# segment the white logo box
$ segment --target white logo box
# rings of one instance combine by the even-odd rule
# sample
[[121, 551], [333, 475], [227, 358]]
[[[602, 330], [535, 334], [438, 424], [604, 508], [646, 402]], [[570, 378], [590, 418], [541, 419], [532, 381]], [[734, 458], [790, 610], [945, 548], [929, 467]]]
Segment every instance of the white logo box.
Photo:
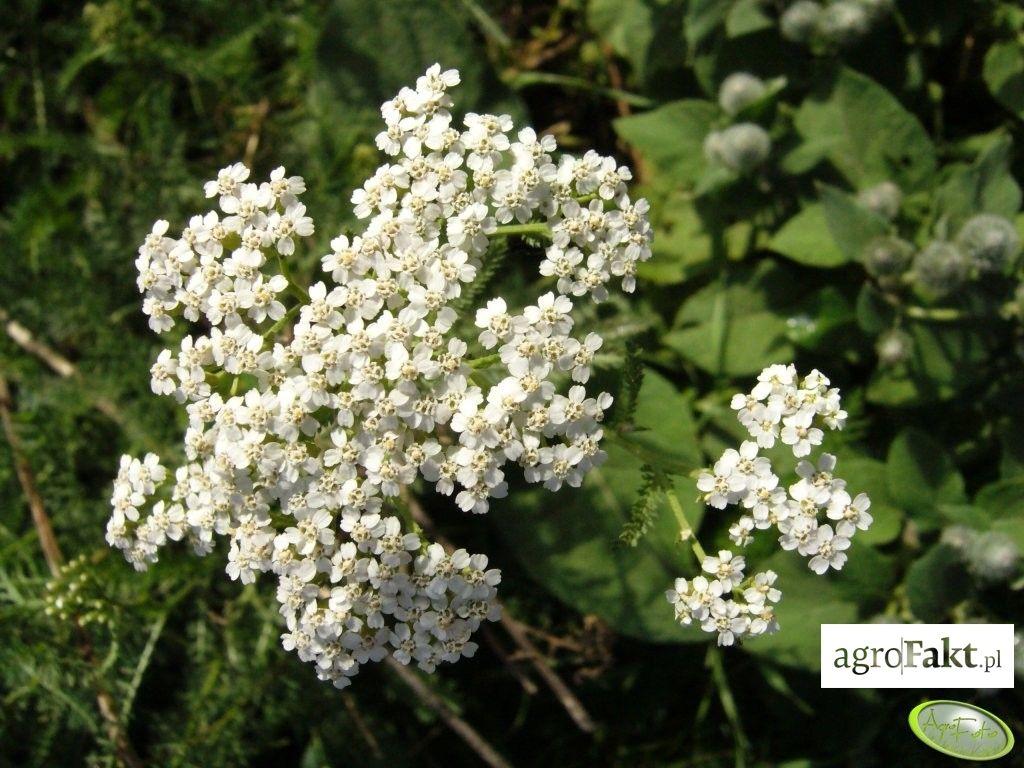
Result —
[[1014, 624], [822, 624], [821, 629], [821, 688], [1014, 688]]

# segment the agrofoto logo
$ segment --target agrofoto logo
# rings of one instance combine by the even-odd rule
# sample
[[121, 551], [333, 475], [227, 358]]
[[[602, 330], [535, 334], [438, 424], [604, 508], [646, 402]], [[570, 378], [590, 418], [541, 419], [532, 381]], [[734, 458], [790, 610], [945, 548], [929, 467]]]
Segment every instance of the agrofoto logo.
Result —
[[910, 712], [908, 719], [911, 730], [928, 746], [947, 755], [972, 760], [993, 760], [1007, 755], [1014, 746], [1013, 734], [1002, 720], [993, 714], [972, 704], [949, 700], [925, 701]]

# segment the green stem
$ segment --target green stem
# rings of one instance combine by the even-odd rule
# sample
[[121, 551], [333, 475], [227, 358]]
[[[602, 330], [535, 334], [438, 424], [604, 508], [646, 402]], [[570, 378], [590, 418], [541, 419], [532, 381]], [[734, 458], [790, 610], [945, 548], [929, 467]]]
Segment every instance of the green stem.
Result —
[[507, 80], [509, 86], [516, 90], [535, 85], [553, 85], [586, 91], [607, 97], [616, 101], [620, 101], [630, 105], [646, 109], [656, 107], [656, 102], [650, 98], [618, 89], [598, 85], [584, 78], [546, 72], [519, 72]]
[[528, 223], [526, 224], [515, 224], [498, 226], [490, 235], [492, 237], [500, 237], [530, 235], [552, 239], [552, 232], [546, 223]]
[[664, 491], [667, 501], [675, 516], [680, 528], [680, 540], [689, 542], [692, 550], [700, 565], [702, 564], [706, 556], [705, 551], [696, 537], [696, 532], [688, 520], [682, 507], [681, 503], [672, 487], [666, 487]]
[[278, 253], [277, 258], [278, 265], [282, 275], [288, 280], [289, 287], [298, 298], [305, 302], [309, 302], [309, 297], [308, 293], [294, 278], [285, 260]]
[[488, 367], [500, 361], [500, 353], [494, 353], [481, 357], [472, 359], [464, 360], [465, 364], [474, 369], [479, 369]]
[[267, 330], [263, 332], [262, 337], [265, 338], [274, 334], [282, 328], [283, 326], [297, 315], [302, 305], [295, 305], [288, 310], [285, 315], [278, 320], [271, 326]]
[[735, 756], [735, 765], [739, 768], [745, 768], [747, 756], [750, 750], [750, 742], [743, 728], [734, 696], [729, 685], [722, 661], [721, 654], [717, 646], [712, 645], [709, 649], [707, 660], [707, 665], [712, 674], [712, 678], [719, 695], [720, 702], [732, 729], [736, 747]]
[[903, 304], [899, 298], [889, 293], [881, 293], [885, 301], [907, 317], [918, 320], [936, 322], [953, 322], [977, 320], [995, 317], [1007, 317], [1013, 310], [1013, 303], [1009, 302], [999, 307], [995, 312], [983, 313], [974, 313], [951, 307], [925, 307]]

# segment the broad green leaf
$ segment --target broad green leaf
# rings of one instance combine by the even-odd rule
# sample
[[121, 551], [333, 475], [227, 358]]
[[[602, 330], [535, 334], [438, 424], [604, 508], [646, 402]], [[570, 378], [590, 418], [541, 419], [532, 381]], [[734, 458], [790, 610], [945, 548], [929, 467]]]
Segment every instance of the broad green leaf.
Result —
[[772, 27], [774, 22], [765, 12], [763, 4], [760, 0], [738, 0], [729, 10], [725, 20], [726, 34], [730, 37], [738, 37]]
[[904, 328], [912, 338], [913, 346], [910, 358], [902, 364], [877, 370], [868, 385], [866, 397], [869, 401], [888, 406], [909, 406], [950, 399], [967, 386], [975, 382], [982, 371], [981, 365], [988, 357], [988, 347], [991, 337], [978, 327], [922, 322], [908, 322]]
[[770, 241], [769, 246], [772, 250], [799, 263], [816, 267], [836, 267], [844, 264], [850, 259], [836, 244], [830, 232], [823, 207], [816, 202], [806, 206], [798, 213], [786, 222]]
[[732, 0], [692, 0], [687, 5], [687, 11], [684, 21], [684, 32], [686, 41], [690, 48], [694, 48], [723, 23], [729, 12]]
[[912, 564], [908, 571], [905, 583], [907, 597], [913, 614], [922, 621], [936, 623], [946, 620], [951, 608], [971, 594], [971, 582], [956, 550], [944, 544], [936, 544]]
[[704, 465], [704, 459], [697, 440], [697, 430], [689, 400], [683, 398], [669, 380], [649, 369], [645, 374], [633, 420], [639, 430], [621, 435], [616, 438], [627, 443], [624, 447], [646, 463], [677, 473], [686, 474]]
[[791, 270], [763, 259], [754, 269], [745, 267], [735, 270], [725, 283], [711, 284], [690, 297], [682, 306], [675, 321], [675, 329], [665, 335], [662, 343], [711, 374], [736, 377], [753, 375], [770, 363], [790, 361], [795, 350], [789, 336], [791, 319], [801, 314], [808, 298], [793, 281]]
[[878, 289], [868, 282], [864, 282], [858, 294], [856, 305], [856, 316], [858, 324], [867, 334], [876, 335], [887, 329], [892, 327], [895, 316], [895, 308], [884, 299]]
[[1017, 213], [1021, 204], [1021, 189], [1011, 174], [1010, 167], [1013, 143], [1009, 136], [1004, 136], [993, 143], [979, 155], [974, 163], [955, 167], [936, 193], [935, 206], [938, 216], [945, 217], [949, 230], [954, 233], [969, 217], [982, 212], [996, 214], [1012, 219]]
[[772, 362], [785, 362], [791, 360], [794, 354], [793, 347], [787, 336], [788, 327], [785, 319], [771, 312], [754, 312], [729, 317], [725, 325], [725, 335], [721, 344], [716, 342], [716, 336], [709, 333], [708, 323], [669, 332], [664, 339], [666, 344], [685, 358], [690, 360], [708, 372], [737, 377], [755, 374]]
[[834, 573], [830, 571], [828, 576], [838, 595], [850, 602], [863, 607], [880, 607], [884, 606], [897, 579], [896, 558], [891, 555], [881, 553], [867, 542], [864, 537], [865, 532], [858, 532], [848, 552], [848, 561], [841, 570]]
[[669, 103], [649, 112], [617, 119], [614, 123], [615, 130], [621, 138], [639, 150], [649, 164], [656, 180], [677, 187], [691, 188], [699, 179], [706, 165], [703, 152], [703, 142], [713, 123], [719, 117], [718, 108], [710, 102], [698, 100], [682, 100]]
[[706, 221], [687, 194], [676, 193], [664, 196], [659, 202], [651, 202], [657, 234], [653, 242], [654, 258], [640, 264], [638, 273], [640, 277], [660, 285], [680, 283], [687, 278], [708, 268], [716, 257], [740, 258], [747, 252], [752, 226], [747, 220], [741, 220], [722, 229], [713, 221]]
[[897, 436], [890, 447], [886, 464], [889, 491], [894, 502], [900, 505], [917, 524], [926, 528], [934, 527], [939, 521], [938, 504], [959, 504], [966, 501], [963, 478], [942, 446], [926, 433], [916, 429], [906, 429]]
[[991, 519], [991, 528], [1005, 533], [1014, 539], [1019, 549], [1024, 551], [1024, 476], [1017, 476], [995, 482], [981, 488], [975, 498], [975, 505], [985, 511]]
[[[855, 456], [849, 459], [841, 455], [837, 467], [837, 474], [847, 480], [847, 490], [853, 497], [862, 492], [867, 494], [871, 500], [870, 512], [874, 519], [867, 531], [858, 531], [855, 537], [855, 544], [886, 545], [898, 536], [902, 528], [904, 513], [892, 498], [889, 490], [887, 469], [884, 463], [871, 458]], [[858, 559], [856, 553], [853, 553], [850, 560]]]
[[628, 60], [637, 78], [642, 81], [645, 75], [645, 67], [649, 48], [655, 34], [654, 15], [651, 3], [646, 0], [590, 0], [587, 9], [587, 17], [590, 25], [604, 41], [608, 43], [617, 54]]
[[887, 180], [895, 180], [906, 192], [918, 189], [930, 183], [936, 167], [935, 150], [927, 133], [916, 117], [905, 109], [893, 95], [866, 76], [849, 69], [841, 69], [828, 87], [818, 89], [805, 100], [796, 113], [794, 124], [800, 134], [854, 186], [859, 189]]
[[519, 99], [500, 82], [457, 5], [443, 0], [391, 0], [381, 3], [370, 0], [333, 0], [323, 20], [321, 37], [316, 52], [320, 77], [331, 84], [338, 98], [345, 103], [378, 105], [435, 62], [460, 70], [459, 107], [462, 112], [484, 109], [494, 112], [508, 112], [520, 118], [525, 111]]
[[1024, 119], [1024, 48], [1019, 41], [1004, 41], [993, 44], [986, 54], [984, 62], [983, 75], [986, 84], [993, 97], [1020, 119]]
[[868, 243], [889, 231], [889, 224], [885, 219], [859, 204], [849, 195], [834, 187], [827, 185], [821, 185], [820, 190], [821, 205], [827, 225], [833, 239], [848, 261], [855, 261], [859, 259]]

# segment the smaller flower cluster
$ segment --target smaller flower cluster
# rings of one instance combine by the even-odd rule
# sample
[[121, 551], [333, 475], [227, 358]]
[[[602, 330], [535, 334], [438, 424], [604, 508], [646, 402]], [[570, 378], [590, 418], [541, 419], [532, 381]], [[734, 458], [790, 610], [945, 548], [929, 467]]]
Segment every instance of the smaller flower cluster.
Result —
[[[750, 580], [744, 580], [745, 559], [723, 549], [717, 557], [709, 556], [703, 560], [702, 569], [713, 577], [698, 576], [691, 580], [677, 578], [674, 587], [666, 593], [667, 599], [674, 605], [676, 620], [685, 626], [697, 622], [703, 631], [717, 634], [718, 645], [732, 645], [740, 638], [774, 633], [779, 629], [773, 607], [781, 598], [781, 593], [774, 585], [778, 575], [770, 570], [755, 574]], [[743, 600], [732, 599], [729, 595], [736, 592]]]
[[[751, 393], [734, 395], [731, 406], [753, 440], [744, 440], [738, 449], [728, 448], [710, 470], [701, 471], [696, 482], [705, 504], [717, 509], [739, 505], [747, 511], [729, 529], [730, 538], [739, 548], [751, 544], [755, 531], [775, 528], [781, 549], [794, 550], [809, 559], [809, 568], [819, 575], [844, 566], [852, 537], [872, 524], [867, 494], [850, 495], [843, 480], [835, 476], [836, 456], [825, 453], [814, 464], [805, 458], [823, 441], [824, 429], [841, 430], [847, 418], [838, 392], [817, 369], [801, 380], [794, 366], [774, 365], [762, 371]], [[767, 570], [744, 581], [745, 559], [724, 549], [715, 557], [703, 557], [702, 568], [714, 578], [699, 577], [691, 582], [681, 578], [667, 596], [676, 607], [676, 619], [685, 625], [697, 620], [705, 631], [718, 633], [719, 644], [732, 645], [736, 639], [777, 630], [772, 606], [782, 595], [774, 586], [775, 574]], [[774, 447], [778, 442], [788, 446], [799, 461], [795, 470], [799, 479], [786, 488], [761, 450]]]
[[[755, 122], [742, 120], [723, 129], [710, 132], [704, 141], [704, 154], [709, 163], [719, 166], [741, 175], [746, 175], [754, 171], [766, 161], [771, 151], [771, 140], [766, 130]], [[724, 79], [720, 86], [718, 100], [723, 112], [730, 118], [741, 116], [743, 111], [765, 98], [768, 93], [768, 86], [759, 78], [746, 72], [735, 72]]]
[[780, 17], [780, 30], [783, 37], [792, 42], [804, 44], [816, 48], [842, 47], [854, 44], [870, 32], [876, 22], [890, 12], [891, 0], [833, 0], [825, 4], [811, 0], [797, 0], [787, 7]]

